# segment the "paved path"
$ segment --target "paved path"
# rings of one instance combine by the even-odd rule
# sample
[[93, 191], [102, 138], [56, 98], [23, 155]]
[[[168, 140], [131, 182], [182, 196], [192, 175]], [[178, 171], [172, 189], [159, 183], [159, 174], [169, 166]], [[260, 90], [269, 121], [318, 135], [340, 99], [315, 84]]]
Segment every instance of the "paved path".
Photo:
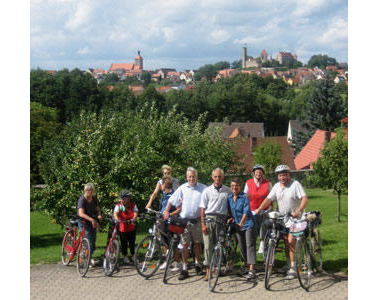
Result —
[[274, 274], [271, 280], [272, 284], [270, 292], [264, 289], [264, 273], [259, 271], [257, 281], [251, 282], [242, 277], [235, 275], [220, 277], [215, 294], [208, 290], [207, 282], [203, 282], [203, 276], [194, 276], [194, 270], [189, 271], [191, 276], [183, 281], [178, 281], [176, 276], [169, 279], [168, 284], [162, 283], [162, 275], [160, 271], [150, 279], [144, 279], [130, 266], [122, 266], [119, 272], [110, 277], [103, 276], [102, 268], [98, 267], [89, 270], [85, 278], [81, 278], [77, 273], [75, 261], [73, 264], [66, 267], [61, 264], [34, 266], [30, 268], [30, 299], [118, 299], [122, 298], [144, 300], [144, 299], [153, 300], [161, 299], [168, 300], [191, 300], [204, 299], [209, 300], [209, 296], [216, 300], [221, 299], [235, 300], [244, 299], [257, 299], [261, 300], [268, 299], [319, 299], [323, 300], [330, 299], [335, 300], [348, 298], [348, 278], [338, 275], [320, 275], [313, 279], [309, 293], [301, 288], [297, 279], [287, 280], [281, 275]]

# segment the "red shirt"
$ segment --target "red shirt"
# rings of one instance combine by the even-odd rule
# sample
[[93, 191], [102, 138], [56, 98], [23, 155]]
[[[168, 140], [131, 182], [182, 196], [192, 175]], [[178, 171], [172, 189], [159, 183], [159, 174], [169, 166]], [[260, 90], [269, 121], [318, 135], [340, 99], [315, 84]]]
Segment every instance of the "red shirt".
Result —
[[[258, 208], [261, 204], [264, 199], [268, 196], [269, 192], [269, 186], [270, 182], [267, 180], [263, 178], [261, 183], [259, 187], [258, 188], [255, 182], [253, 177], [252, 179], [250, 179], [246, 182], [248, 189], [248, 193], [250, 196], [250, 207], [251, 211], [252, 211]], [[269, 208], [272, 204], [270, 203], [267, 207], [263, 208], [265, 209]]]

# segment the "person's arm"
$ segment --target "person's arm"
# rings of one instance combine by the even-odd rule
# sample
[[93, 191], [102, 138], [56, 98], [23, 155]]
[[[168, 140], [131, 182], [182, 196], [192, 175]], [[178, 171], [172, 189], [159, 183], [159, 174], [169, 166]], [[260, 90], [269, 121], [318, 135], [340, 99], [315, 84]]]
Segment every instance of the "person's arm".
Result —
[[97, 210], [98, 216], [97, 217], [100, 222], [102, 219], [101, 211], [99, 205], [97, 206]]
[[258, 215], [261, 210], [268, 205], [271, 201], [268, 197], [266, 198], [265, 198], [258, 208], [255, 211], [256, 215]]
[[164, 219], [167, 220], [168, 220], [168, 219], [170, 215], [169, 210], [170, 212], [171, 204], [169, 200], [166, 207], [166, 208], [163, 214]]
[[134, 206], [134, 214], [133, 219], [136, 220], [138, 216], [139, 212], [139, 211], [136, 204]]
[[94, 218], [92, 218], [86, 214], [85, 213], [85, 212], [83, 208], [79, 208], [78, 211], [78, 215], [79, 217], [84, 219], [92, 223], [93, 228], [97, 228], [99, 224], [97, 222]]
[[160, 186], [159, 182], [158, 182], [153, 193], [151, 195], [149, 201], [146, 206], [145, 208], [147, 209], [151, 207], [153, 201], [156, 197], [158, 194], [160, 190]]
[[308, 203], [308, 199], [307, 196], [303, 196], [301, 199], [301, 203], [300, 206], [297, 211], [293, 212], [292, 215], [294, 217], [298, 217], [304, 210]]
[[239, 224], [238, 225], [240, 229], [242, 229], [244, 224], [247, 217], [247, 214], [243, 214], [242, 218]]
[[205, 208], [201, 207], [200, 210], [201, 219], [202, 231], [204, 235], [207, 235], [208, 231], [208, 227], [205, 223]]
[[169, 216], [173, 216], [178, 215], [181, 211], [181, 206], [178, 206], [173, 212], [169, 213]]

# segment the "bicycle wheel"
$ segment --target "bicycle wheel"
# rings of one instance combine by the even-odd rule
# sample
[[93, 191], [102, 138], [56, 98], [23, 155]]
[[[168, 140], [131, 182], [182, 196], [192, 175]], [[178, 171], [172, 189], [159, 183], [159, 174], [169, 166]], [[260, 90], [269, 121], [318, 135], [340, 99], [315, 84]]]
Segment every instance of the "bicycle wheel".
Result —
[[61, 254], [62, 258], [62, 264], [68, 266], [71, 261], [70, 257], [72, 253], [73, 249], [74, 241], [74, 235], [72, 231], [67, 231], [64, 236], [62, 244]]
[[137, 271], [140, 275], [146, 278], [150, 277], [157, 271], [160, 264], [162, 260], [162, 247], [160, 243], [156, 237], [150, 235], [141, 240], [138, 245], [135, 253], [134, 264]]
[[269, 282], [272, 271], [273, 266], [274, 264], [275, 252], [276, 244], [275, 240], [270, 240], [266, 257], [265, 264], [265, 289], [269, 290]]
[[310, 257], [307, 244], [305, 239], [299, 239], [297, 241], [295, 253], [295, 267], [298, 279], [301, 286], [301, 287], [307, 291], [310, 285], [311, 275], [311, 268]]
[[313, 260], [313, 264], [317, 271], [320, 272], [322, 271], [322, 243], [320, 233], [320, 232], [317, 228], [315, 229], [314, 230], [314, 235], [315, 236], [311, 237], [310, 244], [310, 252], [312, 256]]
[[168, 253], [166, 260], [166, 267], [164, 272], [163, 281], [166, 285], [167, 281], [168, 275], [170, 268], [170, 266], [172, 262], [174, 256], [174, 252], [176, 247], [175, 248], [175, 243], [172, 238], [170, 245]]
[[86, 274], [88, 270], [90, 264], [91, 258], [91, 252], [89, 240], [87, 238], [83, 238], [83, 239], [80, 245], [79, 244], [77, 263], [77, 270], [80, 276], [84, 277]]
[[107, 276], [111, 276], [115, 270], [116, 269], [119, 256], [119, 242], [117, 239], [113, 239], [107, 247], [105, 253], [103, 264], [104, 274]]
[[208, 284], [210, 291], [214, 291], [216, 285], [220, 274], [222, 261], [222, 247], [216, 246], [213, 254], [210, 266], [210, 271], [208, 279]]
[[235, 235], [230, 236], [230, 240], [227, 240], [225, 245], [224, 252], [224, 273], [227, 273], [233, 270], [233, 265], [236, 259], [236, 255], [238, 242]]
[[267, 231], [264, 238], [263, 243], [264, 244], [263, 259], [264, 263], [265, 263], [268, 251], [269, 246], [269, 242], [270, 238], [269, 230], [267, 230]]

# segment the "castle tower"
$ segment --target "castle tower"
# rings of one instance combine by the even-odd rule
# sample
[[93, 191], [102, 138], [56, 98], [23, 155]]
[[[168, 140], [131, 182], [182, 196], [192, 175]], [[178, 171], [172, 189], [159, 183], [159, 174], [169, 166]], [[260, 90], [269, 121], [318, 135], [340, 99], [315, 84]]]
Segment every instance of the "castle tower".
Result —
[[247, 48], [244, 46], [242, 49], [242, 67], [243, 69], [246, 68], [247, 54]]
[[138, 54], [135, 58], [135, 65], [137, 68], [138, 66], [140, 70], [143, 70], [143, 59], [140, 55], [140, 50], [138, 50]]

